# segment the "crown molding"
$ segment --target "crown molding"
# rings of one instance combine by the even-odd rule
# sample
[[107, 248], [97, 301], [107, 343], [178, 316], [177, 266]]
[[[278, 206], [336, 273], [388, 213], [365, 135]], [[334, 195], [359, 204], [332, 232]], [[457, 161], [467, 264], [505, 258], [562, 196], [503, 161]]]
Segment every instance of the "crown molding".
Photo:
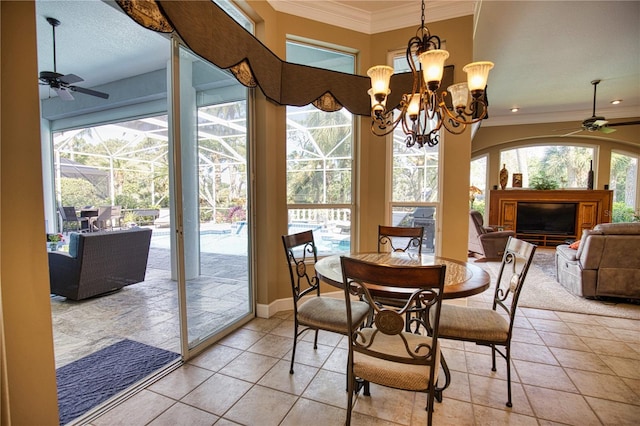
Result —
[[[393, 0], [388, 1], [389, 7], [375, 12], [366, 11], [360, 8], [347, 5], [335, 0], [311, 1], [289, 0], [268, 0], [270, 4], [276, 11], [302, 17], [309, 19], [368, 34], [373, 34], [420, 25], [420, 10], [417, 6], [416, 11], [409, 11], [405, 5], [394, 6]], [[444, 1], [428, 2], [425, 6], [425, 19], [427, 23], [445, 20], [473, 14], [476, 6], [476, 1]]]

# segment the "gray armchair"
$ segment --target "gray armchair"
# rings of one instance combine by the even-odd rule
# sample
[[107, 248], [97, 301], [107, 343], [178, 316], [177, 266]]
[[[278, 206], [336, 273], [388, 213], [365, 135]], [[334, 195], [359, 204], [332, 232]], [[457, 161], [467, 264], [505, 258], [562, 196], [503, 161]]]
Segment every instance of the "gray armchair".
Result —
[[469, 233], [468, 250], [470, 255], [484, 261], [491, 260], [501, 260], [509, 237], [515, 237], [515, 231], [497, 231], [490, 227], [483, 226], [483, 218], [480, 212], [471, 209], [469, 216]]

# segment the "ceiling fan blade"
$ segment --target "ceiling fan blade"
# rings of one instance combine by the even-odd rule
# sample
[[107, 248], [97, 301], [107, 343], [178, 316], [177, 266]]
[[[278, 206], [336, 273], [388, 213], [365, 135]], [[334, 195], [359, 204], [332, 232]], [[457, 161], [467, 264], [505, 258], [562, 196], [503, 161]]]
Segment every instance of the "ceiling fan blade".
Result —
[[68, 90], [64, 88], [60, 87], [61, 88], [53, 88], [53, 89], [58, 95], [62, 100], [69, 101], [74, 100], [74, 98]]
[[67, 74], [60, 77], [59, 76], [59, 81], [60, 81], [66, 84], [72, 84], [84, 81], [82, 78], [74, 74]]
[[572, 135], [579, 133], [583, 131], [583, 129], [578, 129], [580, 130], [576, 130], [572, 132], [562, 135], [561, 137], [564, 137]]
[[640, 124], [640, 120], [638, 121], [621, 122], [615, 123], [611, 123], [607, 125], [610, 127], [618, 126], [631, 125], [638, 125]]
[[593, 122], [592, 125], [596, 127], [600, 127], [604, 126], [609, 122], [606, 120], [598, 119]]
[[85, 88], [76, 86], [69, 86], [69, 89], [76, 92], [82, 93], [93, 96], [99, 97], [104, 99], [108, 99], [109, 98], [109, 94], [102, 92], [97, 91], [90, 89]]
[[607, 134], [612, 133], [616, 131], [616, 129], [611, 128], [607, 126], [602, 126], [597, 130], [605, 134]]

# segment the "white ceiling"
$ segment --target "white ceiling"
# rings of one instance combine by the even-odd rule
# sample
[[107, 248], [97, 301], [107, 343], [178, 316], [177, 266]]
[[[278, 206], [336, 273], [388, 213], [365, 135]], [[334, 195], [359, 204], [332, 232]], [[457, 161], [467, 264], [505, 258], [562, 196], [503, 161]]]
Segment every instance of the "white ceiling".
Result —
[[[476, 13], [474, 52], [477, 60], [484, 59], [496, 62], [488, 83], [490, 117], [482, 126], [544, 122], [576, 121], [576, 125], [592, 113], [593, 91], [590, 81], [599, 78], [597, 113], [612, 121], [616, 118], [640, 117], [640, 1], [501, 1], [485, 0], [481, 2], [469, 1], [428, 1], [426, 9], [427, 22]], [[77, 74], [85, 79], [79, 86], [93, 87], [128, 76], [164, 68], [168, 59], [167, 43], [160, 34], [144, 30], [132, 21], [117, 19], [120, 12], [117, 6], [96, 0], [87, 1], [37, 0], [39, 63], [40, 70], [52, 70], [51, 28], [44, 18], [51, 15], [63, 22], [57, 29], [57, 72]], [[268, 0], [277, 10], [369, 33], [385, 31], [420, 24], [420, 1], [364, 0]], [[614, 107], [608, 103], [614, 99], [623, 99], [623, 103]], [[514, 114], [509, 111], [514, 106], [520, 107], [520, 112]], [[49, 96], [48, 90], [43, 88], [42, 96]], [[151, 47], [158, 54], [148, 55]]]

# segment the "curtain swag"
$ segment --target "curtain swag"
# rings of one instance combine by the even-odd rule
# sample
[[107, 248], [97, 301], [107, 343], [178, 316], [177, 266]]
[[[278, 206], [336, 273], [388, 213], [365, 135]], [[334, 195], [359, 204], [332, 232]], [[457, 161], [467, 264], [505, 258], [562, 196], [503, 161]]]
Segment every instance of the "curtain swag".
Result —
[[[115, 0], [124, 12], [137, 23], [150, 30], [167, 33], [175, 32], [191, 50], [220, 68], [229, 70], [241, 84], [251, 88], [259, 87], [267, 98], [280, 105], [302, 106], [312, 104], [319, 109], [330, 112], [345, 108], [355, 115], [370, 116], [370, 98], [367, 92], [370, 87], [370, 79], [366, 77], [286, 62], [277, 57], [274, 53], [211, 1], [131, 0]], [[412, 91], [412, 74], [408, 72], [393, 75], [390, 86], [392, 90], [387, 105], [399, 105], [402, 94]], [[446, 67], [441, 87], [447, 88], [453, 81], [453, 65]]]

